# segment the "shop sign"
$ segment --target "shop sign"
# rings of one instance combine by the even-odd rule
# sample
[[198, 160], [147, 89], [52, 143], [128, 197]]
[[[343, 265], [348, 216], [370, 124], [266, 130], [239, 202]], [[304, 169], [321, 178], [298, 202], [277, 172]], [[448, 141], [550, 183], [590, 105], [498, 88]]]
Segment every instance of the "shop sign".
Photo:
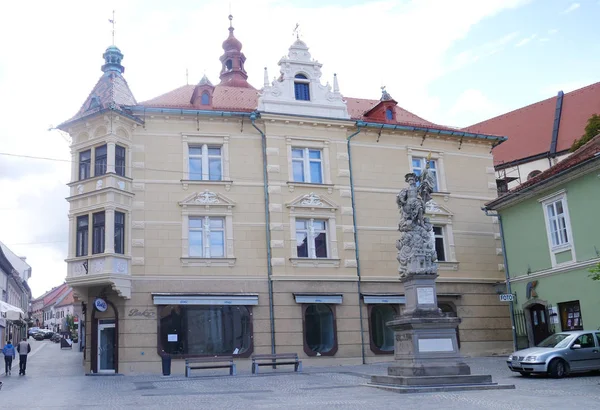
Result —
[[514, 295], [512, 294], [500, 294], [499, 297], [500, 301], [505, 302], [513, 302], [514, 300]]
[[131, 309], [128, 314], [129, 317], [138, 317], [153, 318], [157, 315], [156, 314], [155, 312], [149, 309], [143, 310], [145, 311], [140, 311], [137, 309]]
[[107, 310], [108, 306], [106, 302], [102, 298], [98, 298], [94, 301], [94, 305], [96, 309], [100, 312], [104, 312]]

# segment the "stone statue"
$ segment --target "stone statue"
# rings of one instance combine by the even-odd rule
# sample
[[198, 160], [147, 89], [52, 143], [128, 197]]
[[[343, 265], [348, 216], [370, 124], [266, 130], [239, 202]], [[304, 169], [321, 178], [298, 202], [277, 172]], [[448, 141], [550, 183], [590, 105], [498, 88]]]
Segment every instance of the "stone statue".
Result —
[[429, 167], [431, 153], [427, 159], [427, 166], [418, 177], [415, 173], [409, 173], [404, 177], [409, 186], [401, 190], [395, 199], [401, 214], [398, 229], [401, 233], [396, 245], [398, 252], [399, 271], [402, 277], [412, 274], [437, 274], [435, 242], [433, 227], [429, 220], [425, 215], [427, 202], [431, 201], [431, 194], [434, 188], [435, 178]]

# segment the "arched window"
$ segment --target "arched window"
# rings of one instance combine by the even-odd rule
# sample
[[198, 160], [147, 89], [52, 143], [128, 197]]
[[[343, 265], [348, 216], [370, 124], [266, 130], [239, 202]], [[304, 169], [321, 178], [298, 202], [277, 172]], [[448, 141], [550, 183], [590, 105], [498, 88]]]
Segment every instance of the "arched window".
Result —
[[210, 99], [208, 92], [203, 92], [201, 98], [201, 104], [204, 105], [209, 105]]
[[540, 174], [541, 174], [542, 171], [538, 170], [533, 170], [535, 171], [530, 172], [527, 177], [527, 181], [528, 180]]
[[294, 87], [295, 93], [295, 100], [310, 101], [310, 96], [309, 81], [305, 75], [301, 74], [297, 74], [295, 77]]
[[389, 108], [388, 107], [385, 111], [386, 120], [393, 120], [393, 111]]
[[386, 326], [386, 323], [394, 319], [394, 316], [398, 313], [392, 305], [386, 304], [378, 304], [370, 306], [370, 310], [369, 321], [371, 349], [375, 354], [386, 354], [393, 353], [394, 349], [394, 331], [390, 328]]
[[328, 304], [315, 304], [305, 305], [304, 318], [304, 350], [309, 356], [314, 356], [318, 353], [322, 355], [333, 355], [337, 350], [337, 342], [334, 312]]
[[227, 60], [225, 66], [226, 64], [226, 68], [228, 71], [232, 69], [232, 60]]

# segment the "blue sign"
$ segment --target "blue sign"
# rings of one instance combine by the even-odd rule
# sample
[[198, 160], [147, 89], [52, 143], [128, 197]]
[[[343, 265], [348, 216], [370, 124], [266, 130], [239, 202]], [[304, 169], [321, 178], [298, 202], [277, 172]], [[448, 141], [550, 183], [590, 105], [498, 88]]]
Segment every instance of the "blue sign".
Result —
[[108, 307], [107, 302], [100, 298], [98, 298], [94, 301], [94, 305], [97, 310], [101, 312], [105, 312], [106, 311]]

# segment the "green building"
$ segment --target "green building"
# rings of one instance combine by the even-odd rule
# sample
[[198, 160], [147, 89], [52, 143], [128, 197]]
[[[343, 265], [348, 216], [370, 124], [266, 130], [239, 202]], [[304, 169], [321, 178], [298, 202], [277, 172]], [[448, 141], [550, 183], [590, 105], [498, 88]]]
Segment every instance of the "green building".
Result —
[[600, 134], [569, 157], [498, 198], [486, 204], [485, 210], [496, 213], [503, 237], [508, 285], [508, 292], [514, 293], [513, 316], [518, 348], [536, 345], [551, 333], [562, 331], [587, 329], [594, 330], [600, 328], [600, 282], [591, 280], [589, 269], [600, 263]]

